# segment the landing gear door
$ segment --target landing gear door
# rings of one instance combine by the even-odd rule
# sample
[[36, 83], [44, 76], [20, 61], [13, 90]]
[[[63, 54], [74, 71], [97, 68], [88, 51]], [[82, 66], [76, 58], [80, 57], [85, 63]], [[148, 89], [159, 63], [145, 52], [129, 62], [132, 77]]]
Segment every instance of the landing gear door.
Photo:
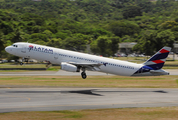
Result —
[[22, 53], [26, 53], [26, 49], [27, 49], [26, 45], [22, 45], [21, 51]]

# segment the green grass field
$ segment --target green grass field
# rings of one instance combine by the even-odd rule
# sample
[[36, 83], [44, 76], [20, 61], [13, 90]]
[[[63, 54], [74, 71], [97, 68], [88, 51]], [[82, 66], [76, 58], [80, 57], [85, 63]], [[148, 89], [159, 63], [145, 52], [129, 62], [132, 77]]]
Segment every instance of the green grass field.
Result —
[[[11, 63], [2, 63], [4, 64], [0, 64], [0, 68], [47, 68], [46, 65], [47, 64], [25, 64], [23, 65]], [[51, 66], [46, 70], [51, 71], [58, 71], [60, 68], [60, 66]], [[0, 70], [0, 72], [4, 72], [19, 71], [28, 71], [26, 70]]]
[[84, 80], [79, 76], [24, 76], [9, 76], [11, 77], [5, 76], [1, 76], [0, 79], [0, 86], [42, 86], [61, 87], [98, 87], [117, 88], [177, 88], [178, 86], [178, 76], [169, 76], [141, 77], [133, 77], [113, 76], [87, 76], [89, 77], [85, 80]]
[[22, 65], [18, 64], [4, 63], [5, 64], [0, 64], [0, 68], [46, 68], [45, 64], [26, 64]]
[[178, 107], [163, 107], [159, 108], [133, 108], [113, 109], [106, 109], [92, 110], [88, 110], [68, 111], [62, 111], [36, 112], [38, 111], [32, 112], [22, 112], [4, 113], [0, 113], [0, 120], [177, 120], [178, 116]]

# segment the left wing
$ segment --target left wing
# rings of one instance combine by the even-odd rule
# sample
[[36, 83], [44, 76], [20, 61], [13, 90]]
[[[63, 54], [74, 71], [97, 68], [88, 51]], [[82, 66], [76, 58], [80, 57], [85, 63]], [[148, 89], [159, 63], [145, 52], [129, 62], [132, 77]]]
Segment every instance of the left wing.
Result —
[[70, 62], [66, 62], [69, 64], [76, 65], [74, 66], [85, 68], [88, 70], [93, 71], [100, 71], [100, 66], [105, 64], [95, 63], [82, 63]]

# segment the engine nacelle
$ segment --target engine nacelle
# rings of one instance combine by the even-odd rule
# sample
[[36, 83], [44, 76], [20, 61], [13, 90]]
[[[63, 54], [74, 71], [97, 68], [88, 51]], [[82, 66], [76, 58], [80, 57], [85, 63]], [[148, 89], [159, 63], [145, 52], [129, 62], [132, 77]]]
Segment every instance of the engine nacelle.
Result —
[[61, 69], [66, 71], [73, 72], [79, 72], [80, 70], [74, 65], [66, 63], [61, 63]]

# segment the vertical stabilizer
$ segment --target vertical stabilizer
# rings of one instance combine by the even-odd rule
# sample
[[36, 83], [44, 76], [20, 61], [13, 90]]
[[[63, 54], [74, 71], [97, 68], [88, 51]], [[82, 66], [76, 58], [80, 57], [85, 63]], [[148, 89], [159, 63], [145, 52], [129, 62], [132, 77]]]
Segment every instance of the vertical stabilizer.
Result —
[[165, 62], [167, 57], [168, 57], [168, 55], [171, 50], [171, 48], [169, 47], [164, 47], [160, 50], [154, 55], [143, 64], [153, 69], [154, 70], [158, 70], [162, 68]]

